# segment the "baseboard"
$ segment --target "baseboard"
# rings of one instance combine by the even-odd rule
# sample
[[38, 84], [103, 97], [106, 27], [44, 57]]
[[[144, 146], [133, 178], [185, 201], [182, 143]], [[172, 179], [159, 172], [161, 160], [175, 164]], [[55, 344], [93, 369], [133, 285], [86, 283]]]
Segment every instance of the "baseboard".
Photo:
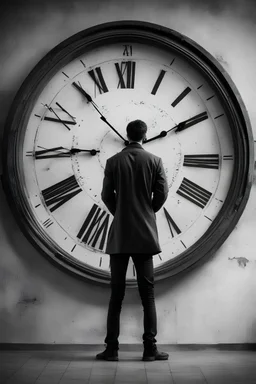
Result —
[[[92, 350], [94, 351], [101, 350], [104, 346], [104, 344], [54, 344], [32, 343], [0, 343], [0, 350], [4, 351], [11, 350], [28, 351], [37, 350], [60, 351], [88, 351]], [[252, 351], [256, 351], [256, 343], [230, 343], [208, 344], [159, 344], [158, 342], [158, 347], [162, 348], [169, 351], [189, 351], [212, 350], [219, 350], [234, 351], [239, 350]], [[119, 348], [120, 352], [123, 351], [142, 351], [143, 347], [142, 344], [120, 344]]]

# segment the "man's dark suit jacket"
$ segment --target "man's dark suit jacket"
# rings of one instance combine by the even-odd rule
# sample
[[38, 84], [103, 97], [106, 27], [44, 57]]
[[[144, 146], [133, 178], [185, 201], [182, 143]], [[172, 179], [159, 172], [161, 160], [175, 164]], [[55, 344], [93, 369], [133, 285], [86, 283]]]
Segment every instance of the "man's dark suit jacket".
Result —
[[108, 254], [126, 253], [133, 254], [137, 253], [154, 255], [162, 251], [159, 244], [155, 213], [163, 206], [168, 194], [168, 186], [161, 158], [158, 157], [144, 150], [139, 143], [132, 142], [120, 152], [107, 160], [102, 192], [101, 196], [103, 201], [109, 210], [114, 216], [109, 232], [106, 250]]

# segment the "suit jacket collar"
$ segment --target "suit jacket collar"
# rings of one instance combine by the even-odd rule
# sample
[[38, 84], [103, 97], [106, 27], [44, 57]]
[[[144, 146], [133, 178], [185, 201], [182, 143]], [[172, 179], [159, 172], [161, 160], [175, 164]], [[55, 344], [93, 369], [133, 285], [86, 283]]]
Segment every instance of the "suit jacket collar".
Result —
[[144, 149], [141, 144], [140, 144], [136, 142], [132, 142], [128, 144], [123, 150], [132, 149], [130, 148], [135, 148], [144, 150]]

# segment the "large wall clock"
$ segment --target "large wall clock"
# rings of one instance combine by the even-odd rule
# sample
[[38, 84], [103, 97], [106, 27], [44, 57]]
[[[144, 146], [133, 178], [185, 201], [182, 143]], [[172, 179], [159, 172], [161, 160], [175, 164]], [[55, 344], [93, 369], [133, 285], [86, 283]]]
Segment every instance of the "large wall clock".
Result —
[[[107, 236], [112, 217], [101, 200], [101, 191], [105, 165], [107, 158], [122, 150], [126, 144], [125, 128], [128, 122], [135, 119], [143, 119], [148, 125], [147, 139], [143, 148], [162, 158], [168, 179], [169, 195], [164, 207], [156, 214], [162, 253], [154, 256], [155, 278], [159, 280], [182, 273], [197, 265], [215, 252], [231, 232], [243, 211], [249, 196], [253, 161], [252, 136], [249, 120], [239, 93], [229, 76], [212, 56], [192, 40], [172, 30], [145, 22], [131, 21], [109, 22], [84, 30], [61, 43], [46, 55], [27, 77], [17, 94], [7, 119], [4, 136], [4, 187], [14, 213], [25, 234], [40, 251], [68, 271], [100, 283], [110, 283], [109, 256], [104, 253]], [[135, 269], [131, 261], [127, 273], [127, 285], [131, 287], [136, 285]]]

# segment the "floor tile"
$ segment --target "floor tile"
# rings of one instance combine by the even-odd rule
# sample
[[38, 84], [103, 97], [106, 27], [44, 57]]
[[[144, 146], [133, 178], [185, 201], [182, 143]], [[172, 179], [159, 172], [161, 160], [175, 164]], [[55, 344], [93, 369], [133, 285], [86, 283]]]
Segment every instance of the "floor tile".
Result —
[[256, 384], [256, 352], [246, 351], [219, 351], [215, 350], [203, 351], [185, 351], [169, 352], [170, 356], [169, 360], [165, 361], [143, 362], [141, 358], [141, 352], [121, 351], [119, 362], [110, 362], [95, 360], [98, 349], [84, 351], [0, 351], [0, 366], [1, 384], [127, 384], [131, 383], [140, 384], [212, 384]]

